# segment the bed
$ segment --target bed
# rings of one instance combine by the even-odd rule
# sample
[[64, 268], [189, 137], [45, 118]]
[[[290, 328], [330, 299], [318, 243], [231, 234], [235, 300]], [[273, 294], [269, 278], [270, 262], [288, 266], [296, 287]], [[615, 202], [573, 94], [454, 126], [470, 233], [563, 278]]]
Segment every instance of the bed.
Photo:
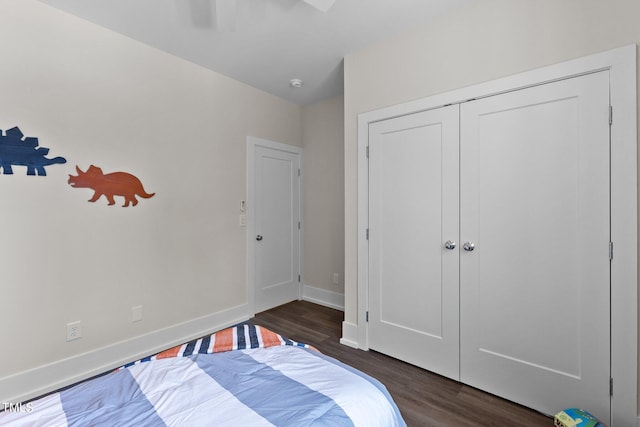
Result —
[[19, 411], [0, 411], [0, 426], [110, 426], [312, 426], [406, 426], [394, 402], [384, 386], [375, 379], [308, 346], [285, 338], [265, 328], [247, 322], [232, 327], [118, 368], [114, 371], [23, 405]]

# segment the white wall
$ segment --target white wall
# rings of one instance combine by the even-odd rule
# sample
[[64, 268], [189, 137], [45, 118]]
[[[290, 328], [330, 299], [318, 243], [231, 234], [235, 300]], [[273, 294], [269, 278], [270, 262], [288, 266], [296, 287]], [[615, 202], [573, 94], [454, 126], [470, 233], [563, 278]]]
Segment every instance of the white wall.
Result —
[[[64, 156], [69, 163], [47, 167], [48, 177], [26, 176], [26, 167], [15, 166], [13, 175], [0, 175], [0, 199], [2, 206], [0, 260], [3, 342], [0, 354], [0, 401], [48, 389], [65, 381], [66, 376], [93, 372], [132, 354], [140, 353], [247, 315], [245, 228], [238, 227], [239, 202], [246, 197], [246, 135], [252, 135], [294, 145], [302, 145], [302, 108], [31, 0], [3, 0], [0, 4], [0, 58], [0, 129], [19, 126], [26, 135], [40, 138], [40, 144], [51, 149], [49, 157]], [[104, 198], [95, 203], [88, 203], [92, 190], [71, 188], [66, 182], [76, 163], [84, 169], [94, 163], [106, 172], [127, 171], [139, 176], [147, 191], [157, 194], [135, 207], [109, 206]], [[83, 339], [66, 343], [66, 322], [82, 320]], [[131, 323], [131, 307], [142, 304], [144, 320]]]
[[345, 323], [346, 331], [357, 323], [357, 114], [420, 98], [618, 47], [640, 42], [640, 2], [633, 0], [501, 0], [481, 0], [448, 16], [426, 24], [421, 28], [396, 38], [349, 55], [345, 59]]
[[[303, 208], [304, 216], [304, 256], [303, 281], [305, 285], [303, 294], [306, 299], [337, 308], [343, 308], [344, 302], [344, 120], [343, 96], [339, 96], [303, 107], [302, 111], [304, 151], [304, 192], [305, 196]], [[338, 273], [338, 284], [333, 283], [333, 273]]]

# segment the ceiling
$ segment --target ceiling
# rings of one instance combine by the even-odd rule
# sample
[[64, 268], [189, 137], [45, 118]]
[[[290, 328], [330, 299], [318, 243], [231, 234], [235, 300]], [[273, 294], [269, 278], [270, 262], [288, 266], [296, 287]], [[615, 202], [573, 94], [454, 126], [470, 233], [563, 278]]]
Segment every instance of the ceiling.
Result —
[[[225, 0], [38, 0], [47, 4], [144, 43], [301, 105], [305, 105], [343, 93], [343, 58], [348, 54], [434, 19], [475, 0], [337, 0], [327, 12], [323, 12], [300, 0], [235, 0], [235, 10], [230, 11], [215, 7]], [[299, 88], [290, 87], [290, 80], [294, 78], [300, 78], [304, 84]]]

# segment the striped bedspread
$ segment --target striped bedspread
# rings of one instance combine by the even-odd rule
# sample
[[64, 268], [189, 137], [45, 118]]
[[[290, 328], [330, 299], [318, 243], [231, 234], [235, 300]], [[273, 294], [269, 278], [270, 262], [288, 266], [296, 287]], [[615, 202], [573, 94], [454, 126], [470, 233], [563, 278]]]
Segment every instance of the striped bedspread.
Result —
[[111, 373], [29, 403], [29, 411], [0, 413], [0, 426], [110, 426], [342, 426], [406, 426], [397, 408], [384, 386], [366, 374], [322, 354], [306, 345], [297, 343], [258, 326], [242, 324], [204, 338], [193, 341], [125, 366]]
[[225, 352], [235, 350], [241, 350], [255, 348], [266, 348], [285, 345], [306, 348], [311, 348], [309, 345], [296, 342], [283, 337], [280, 335], [260, 326], [247, 323], [243, 323], [233, 327], [222, 330], [206, 337], [200, 338], [164, 351], [157, 354], [123, 366], [119, 369], [127, 368], [135, 364], [142, 363], [158, 359], [190, 356], [194, 354], [208, 354]]

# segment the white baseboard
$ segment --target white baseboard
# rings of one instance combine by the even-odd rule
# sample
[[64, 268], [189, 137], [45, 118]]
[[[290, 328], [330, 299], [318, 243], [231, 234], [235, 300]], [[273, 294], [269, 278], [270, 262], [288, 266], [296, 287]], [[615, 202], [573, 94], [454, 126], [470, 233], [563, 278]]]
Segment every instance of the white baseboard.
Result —
[[305, 284], [303, 284], [302, 299], [311, 302], [332, 308], [339, 310], [344, 311], [344, 294], [326, 290]]
[[0, 402], [18, 403], [43, 395], [150, 355], [249, 319], [251, 317], [248, 304], [239, 306], [208, 315], [126, 340], [95, 350], [40, 366], [8, 376], [0, 378]]
[[358, 329], [357, 325], [349, 322], [343, 321], [342, 326], [342, 330], [343, 332], [341, 340], [340, 338], [340, 343], [347, 346], [358, 349], [359, 348], [358, 341]]

